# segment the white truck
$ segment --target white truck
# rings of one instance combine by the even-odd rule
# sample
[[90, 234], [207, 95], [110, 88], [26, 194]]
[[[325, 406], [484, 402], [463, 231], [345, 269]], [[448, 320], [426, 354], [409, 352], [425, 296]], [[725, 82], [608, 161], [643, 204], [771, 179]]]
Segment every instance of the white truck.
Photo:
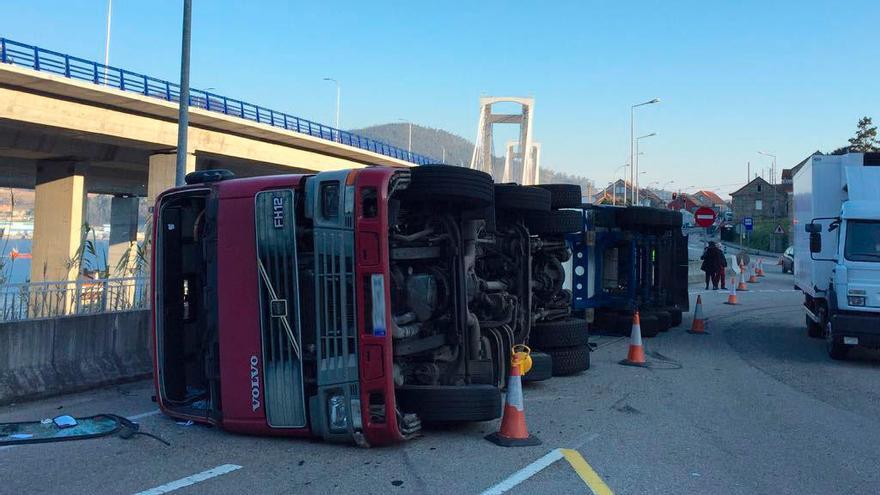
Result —
[[831, 359], [844, 359], [853, 346], [880, 347], [880, 153], [850, 153], [843, 155], [818, 155], [813, 157], [793, 177], [795, 218], [794, 223], [795, 287], [803, 292], [807, 329], [810, 337], [825, 339]]

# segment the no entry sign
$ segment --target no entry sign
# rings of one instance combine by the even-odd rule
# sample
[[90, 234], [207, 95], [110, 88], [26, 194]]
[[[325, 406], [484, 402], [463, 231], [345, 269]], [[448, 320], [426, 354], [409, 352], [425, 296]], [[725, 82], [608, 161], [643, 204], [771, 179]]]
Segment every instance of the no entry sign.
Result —
[[696, 210], [694, 216], [696, 224], [701, 227], [710, 227], [715, 222], [716, 216], [716, 212], [712, 209], [708, 207], [701, 207]]

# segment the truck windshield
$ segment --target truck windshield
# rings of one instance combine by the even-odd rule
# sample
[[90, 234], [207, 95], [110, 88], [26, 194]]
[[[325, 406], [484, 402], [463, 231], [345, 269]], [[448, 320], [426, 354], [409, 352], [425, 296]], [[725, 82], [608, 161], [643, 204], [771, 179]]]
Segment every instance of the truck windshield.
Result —
[[853, 220], [848, 222], [847, 229], [844, 255], [847, 260], [852, 261], [857, 261], [876, 262], [880, 261], [880, 221], [859, 221]]

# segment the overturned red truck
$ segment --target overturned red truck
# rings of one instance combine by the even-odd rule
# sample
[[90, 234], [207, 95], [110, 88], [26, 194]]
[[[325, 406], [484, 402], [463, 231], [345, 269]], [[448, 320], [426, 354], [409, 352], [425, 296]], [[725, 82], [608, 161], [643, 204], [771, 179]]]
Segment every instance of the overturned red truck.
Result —
[[526, 343], [546, 347], [547, 354], [536, 353], [533, 380], [580, 371], [589, 367], [586, 321], [571, 317], [571, 292], [565, 288], [564, 264], [570, 255], [563, 236], [582, 229], [583, 212], [563, 208], [580, 205], [579, 187], [541, 188], [493, 184], [490, 175], [459, 167], [430, 165], [411, 168], [369, 167], [362, 169], [236, 179], [228, 171], [208, 170], [189, 174], [186, 186], [164, 192], [155, 203], [152, 275], [156, 397], [164, 413], [245, 433], [290, 436], [313, 436], [365, 445], [381, 445], [405, 440], [418, 432], [422, 422], [486, 421], [499, 417], [512, 346]]

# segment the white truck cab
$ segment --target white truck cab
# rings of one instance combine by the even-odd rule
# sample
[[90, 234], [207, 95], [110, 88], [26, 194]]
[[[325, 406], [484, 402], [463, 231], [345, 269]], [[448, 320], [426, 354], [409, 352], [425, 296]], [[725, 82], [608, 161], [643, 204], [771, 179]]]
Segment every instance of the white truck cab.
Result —
[[880, 347], [880, 153], [852, 153], [844, 155], [818, 155], [811, 158], [794, 177], [795, 235], [795, 285], [803, 291], [808, 333], [811, 337], [825, 338], [829, 354], [833, 359], [844, 359], [852, 346]]

